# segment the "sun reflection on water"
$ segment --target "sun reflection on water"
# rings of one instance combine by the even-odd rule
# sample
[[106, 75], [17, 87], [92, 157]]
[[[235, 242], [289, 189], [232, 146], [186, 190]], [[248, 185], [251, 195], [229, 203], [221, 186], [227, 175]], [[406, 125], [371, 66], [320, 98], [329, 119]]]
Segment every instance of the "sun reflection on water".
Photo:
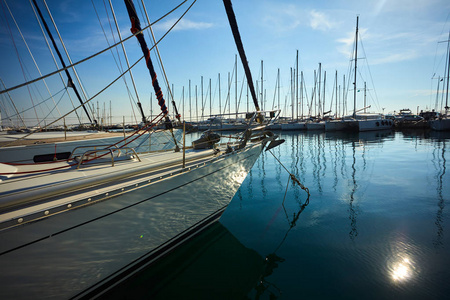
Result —
[[401, 282], [406, 281], [412, 278], [414, 272], [414, 268], [413, 264], [409, 258], [405, 257], [395, 262], [394, 263], [392, 267], [391, 278], [396, 282]]

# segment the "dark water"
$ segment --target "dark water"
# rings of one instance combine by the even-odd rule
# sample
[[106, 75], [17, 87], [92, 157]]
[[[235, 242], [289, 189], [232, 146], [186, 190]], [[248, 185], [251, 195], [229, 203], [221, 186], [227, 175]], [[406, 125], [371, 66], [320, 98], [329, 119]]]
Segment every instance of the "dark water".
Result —
[[[348, 134], [308, 133], [284, 133], [279, 133], [287, 142], [269, 152], [263, 153], [218, 223], [201, 235], [113, 294], [118, 298], [143, 299], [450, 299], [450, 234], [449, 230], [450, 172], [447, 168], [450, 157], [450, 133], [420, 132], [381, 132]], [[310, 190], [310, 197], [297, 185], [293, 185], [285, 168]]]

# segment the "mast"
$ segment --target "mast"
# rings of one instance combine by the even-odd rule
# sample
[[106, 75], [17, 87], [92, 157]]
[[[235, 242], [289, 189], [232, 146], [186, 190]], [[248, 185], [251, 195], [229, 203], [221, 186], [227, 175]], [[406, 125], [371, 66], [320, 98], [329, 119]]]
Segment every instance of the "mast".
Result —
[[447, 49], [448, 53], [447, 74], [447, 80], [446, 97], [445, 114], [447, 115], [449, 109], [448, 104], [449, 88], [450, 64], [450, 30], [449, 32], [448, 45]]
[[295, 89], [296, 97], [295, 95], [296, 103], [296, 117], [298, 122], [299, 111], [298, 94], [298, 49], [296, 52], [296, 73], [295, 75], [296, 79]]
[[[86, 114], [91, 124], [92, 120], [90, 115], [87, 110], [83, 101], [76, 87], [68, 70], [60, 52], [57, 46], [49, 28], [45, 20], [39, 7], [36, 2], [36, 0], [33, 0], [33, 3], [36, 8], [37, 11], [50, 38], [52, 42], [54, 48], [61, 62], [63, 67], [65, 70], [66, 75], [68, 78], [68, 87], [72, 87], [76, 95]], [[97, 125], [97, 120], [94, 119], [94, 124]]]
[[235, 55], [235, 104], [236, 114], [235, 118], [237, 122], [238, 114], [238, 103], [237, 97], [238, 99], [238, 94], [237, 79], [238, 81], [237, 74], [237, 55]]
[[277, 80], [278, 82], [278, 108], [280, 111], [281, 114], [280, 101], [280, 69], [278, 68]]
[[366, 113], [366, 82], [364, 82], [364, 113]]
[[336, 94], [335, 105], [335, 113], [336, 117], [335, 117], [337, 120], [338, 116], [338, 92], [337, 75], [337, 71], [336, 69], [335, 76], [335, 90]]
[[235, 15], [232, 6], [231, 0], [223, 0], [223, 1], [228, 18], [230, 25], [235, 41], [241, 60], [243, 65], [247, 80], [255, 107], [257, 111], [260, 111], [253, 82], [251, 73], [249, 68], [248, 63], [243, 46], [241, 38], [239, 32]]
[[354, 84], [353, 82], [354, 88], [354, 109], [353, 116], [355, 119], [356, 115], [356, 97], [357, 89], [356, 85], [357, 77], [357, 58], [358, 40], [358, 28], [359, 16], [357, 16], [356, 26], [355, 45], [355, 57], [354, 76]]
[[218, 80], [219, 96], [219, 115], [221, 112], [221, 86], [220, 73], [218, 73]]
[[291, 111], [292, 121], [294, 121], [294, 80], [293, 75], [292, 75], [295, 71], [291, 69]]
[[326, 78], [326, 71], [324, 71], [324, 75], [323, 90], [323, 95], [322, 110], [322, 114], [324, 118], [325, 116], [325, 94]]
[[318, 116], [320, 116], [322, 108], [321, 103], [321, 63], [319, 63], [318, 76]]
[[301, 71], [300, 76], [301, 76], [300, 83], [300, 95], [301, 111], [301, 119], [303, 122], [304, 116], [304, 111], [303, 113], [304, 105], [303, 92], [304, 86], [303, 71]]
[[263, 92], [264, 94], [263, 83], [263, 60], [261, 60], [261, 106], [263, 110], [264, 108], [264, 97]]

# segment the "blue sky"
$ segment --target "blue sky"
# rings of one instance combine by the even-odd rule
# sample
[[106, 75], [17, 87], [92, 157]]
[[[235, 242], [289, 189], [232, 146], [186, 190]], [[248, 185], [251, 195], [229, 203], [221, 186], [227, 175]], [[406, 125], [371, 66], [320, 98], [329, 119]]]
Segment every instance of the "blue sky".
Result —
[[[309, 101], [314, 85], [314, 73], [320, 62], [327, 74], [325, 106], [329, 110], [333, 91], [335, 71], [342, 94], [343, 76], [347, 77], [355, 34], [356, 16], [359, 15], [360, 44], [358, 58], [358, 88], [362, 90], [366, 81], [368, 86], [367, 99], [371, 111], [388, 113], [409, 107], [412, 111], [435, 108], [437, 77], [444, 75], [446, 44], [438, 42], [447, 40], [450, 27], [450, 2], [445, 0], [319, 1], [248, 1], [232, 1], [254, 80], [261, 86], [261, 61], [264, 61], [263, 80], [266, 110], [278, 105], [274, 98], [278, 67], [281, 75], [280, 99], [282, 112], [291, 115], [290, 84], [290, 68], [295, 68], [296, 51], [299, 50], [299, 71], [303, 72]], [[237, 52], [222, 1], [198, 0], [178, 25], [164, 38], [159, 47], [169, 81], [174, 87], [175, 100], [186, 117], [195, 116], [195, 86], [197, 86], [197, 104], [201, 107], [201, 76], [203, 76], [204, 114], [209, 114], [210, 105], [208, 85], [211, 78], [212, 111], [217, 114], [219, 105], [218, 73], [221, 77], [221, 107], [227, 98], [228, 73], [232, 73]], [[0, 76], [7, 88], [40, 76], [9, 12], [9, 7], [42, 73], [46, 74], [56, 69], [29, 2], [2, 0], [0, 31]], [[111, 27], [117, 41], [117, 34], [108, 3], [101, 1], [58, 1], [48, 0], [48, 4], [72, 60], [76, 62], [108, 46], [105, 35], [112, 44]], [[49, 115], [47, 123], [71, 108], [70, 100], [62, 90], [61, 78], [55, 77], [45, 81], [53, 94], [62, 91], [50, 100], [43, 81], [28, 89], [22, 88], [9, 93], [19, 111], [23, 111], [27, 121]], [[93, 96], [121, 73], [115, 62], [120, 57], [122, 68], [127, 69], [121, 47], [118, 54], [109, 52], [76, 67], [88, 98]], [[90, 102], [109, 113], [109, 105], [117, 123], [124, 116], [128, 122], [134, 118], [131, 107], [136, 100], [130, 77], [126, 79], [132, 95], [131, 101], [123, 80], [113, 85], [111, 89]], [[132, 70], [139, 96], [147, 115], [150, 110], [150, 96], [153, 100], [153, 113], [158, 110], [144, 62]], [[182, 1], [144, 1], [151, 20], [155, 21]], [[123, 39], [130, 35], [130, 24], [123, 1], [112, 1]], [[179, 9], [153, 26], [155, 34], [158, 40], [193, 1], [189, 1]], [[130, 63], [134, 63], [141, 55], [139, 46], [133, 37], [125, 46]], [[244, 73], [239, 61], [238, 74], [238, 93], [241, 100], [240, 111], [246, 111], [246, 90], [240, 91]], [[2, 94], [0, 100], [3, 104], [2, 116], [14, 114], [8, 95]], [[231, 112], [235, 111], [235, 80], [233, 75], [231, 94]], [[353, 96], [349, 90], [347, 110], [353, 110]], [[358, 93], [357, 108], [363, 107], [363, 91]], [[189, 111], [188, 90], [189, 79], [191, 82], [191, 111]], [[49, 22], [43, 2], [39, 0], [39, 4]], [[162, 72], [156, 67], [158, 78], [162, 81]], [[45, 101], [35, 111], [32, 106]], [[74, 103], [78, 103], [74, 94], [70, 92]], [[183, 86], [185, 91], [183, 109], [182, 94]], [[9, 33], [14, 35], [15, 48]], [[167, 89], [161, 81], [167, 99]], [[52, 103], [58, 103], [58, 112]], [[75, 120], [73, 114], [67, 122]]]

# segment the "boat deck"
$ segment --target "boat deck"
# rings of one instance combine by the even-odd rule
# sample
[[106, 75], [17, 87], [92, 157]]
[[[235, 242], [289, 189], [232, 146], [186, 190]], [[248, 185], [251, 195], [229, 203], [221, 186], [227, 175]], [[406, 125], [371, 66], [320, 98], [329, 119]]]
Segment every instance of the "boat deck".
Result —
[[[59, 162], [47, 164], [17, 165], [13, 166], [0, 163], [0, 173], [13, 172], [18, 175], [12, 174], [3, 177], [0, 183], [0, 223], [16, 218], [21, 215], [28, 215], [35, 212], [41, 212], [56, 207], [66, 205], [70, 209], [76, 200], [83, 199], [88, 201], [96, 195], [102, 195], [106, 196], [113, 190], [118, 190], [142, 183], [144, 176], [148, 183], [168, 175], [174, 175], [209, 160], [215, 156], [216, 151], [212, 149], [199, 151], [190, 149], [185, 152], [186, 162], [186, 169], [182, 168], [183, 152], [164, 151], [139, 154], [140, 161], [135, 157], [125, 160], [116, 161], [113, 166], [110, 159], [106, 159], [102, 162], [84, 165], [77, 169], [77, 165], [72, 165], [68, 162]], [[35, 171], [49, 166], [53, 168], [58, 167], [67, 167], [61, 170], [57, 170], [26, 174], [18, 174], [25, 171]], [[61, 197], [62, 193], [66, 197]]]

